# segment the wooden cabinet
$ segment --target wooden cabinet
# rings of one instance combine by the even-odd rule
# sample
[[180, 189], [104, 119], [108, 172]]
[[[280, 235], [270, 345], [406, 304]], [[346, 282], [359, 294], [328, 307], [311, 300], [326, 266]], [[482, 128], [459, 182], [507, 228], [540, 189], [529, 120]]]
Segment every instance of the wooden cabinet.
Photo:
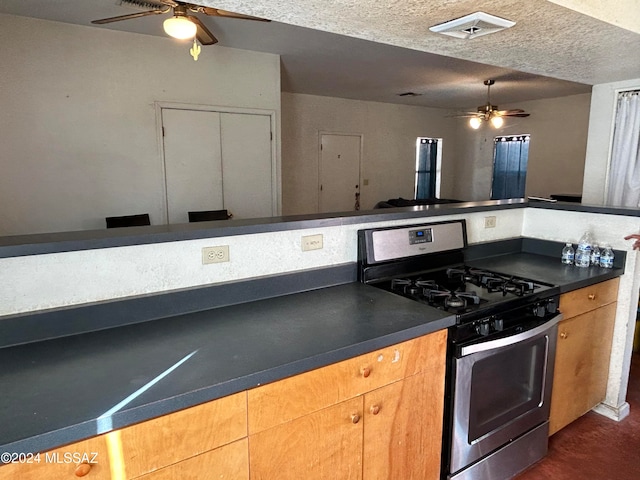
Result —
[[248, 391], [250, 480], [283, 479], [320, 479], [329, 478], [352, 479], [439, 479], [444, 393], [446, 330], [432, 334]]
[[83, 476], [90, 480], [133, 479], [212, 450], [247, 436], [246, 415], [246, 391], [147, 421], [41, 454], [39, 463], [25, 464], [13, 464], [0, 467], [0, 480], [17, 479], [67, 479], [76, 478], [77, 461], [67, 462], [65, 455], [76, 453], [89, 455], [95, 462], [90, 464]]
[[362, 397], [357, 397], [278, 425], [249, 437], [250, 480], [322, 480], [332, 478], [344, 480], [358, 480], [362, 478]]
[[605, 398], [607, 383], [619, 279], [614, 279], [564, 294], [560, 298], [560, 309], [564, 317], [559, 325], [550, 418], [550, 436], [593, 408]]
[[[40, 464], [12, 464], [0, 467], [0, 480], [73, 479], [80, 475], [92, 480], [165, 480], [174, 479], [285, 480], [338, 478], [342, 480], [377, 479], [439, 479], [443, 410], [446, 342], [447, 332], [443, 330], [276, 382], [114, 431], [42, 454]], [[64, 459], [68, 453], [89, 454], [94, 463], [79, 466], [76, 462], [47, 463], [44, 459]]]
[[412, 480], [435, 479], [439, 478], [442, 434], [444, 388], [444, 360], [441, 370], [435, 370], [414, 375], [366, 394], [364, 398], [364, 430], [363, 479], [395, 479]]

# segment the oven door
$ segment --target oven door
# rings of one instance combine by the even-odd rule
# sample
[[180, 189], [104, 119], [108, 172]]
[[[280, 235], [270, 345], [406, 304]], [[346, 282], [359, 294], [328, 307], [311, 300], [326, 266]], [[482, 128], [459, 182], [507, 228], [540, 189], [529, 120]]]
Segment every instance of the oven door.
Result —
[[532, 429], [548, 421], [557, 335], [557, 325], [562, 315], [556, 315], [548, 321], [530, 330], [499, 339], [476, 343], [463, 347], [453, 362], [454, 371], [452, 440], [449, 472], [453, 474], [506, 445]]

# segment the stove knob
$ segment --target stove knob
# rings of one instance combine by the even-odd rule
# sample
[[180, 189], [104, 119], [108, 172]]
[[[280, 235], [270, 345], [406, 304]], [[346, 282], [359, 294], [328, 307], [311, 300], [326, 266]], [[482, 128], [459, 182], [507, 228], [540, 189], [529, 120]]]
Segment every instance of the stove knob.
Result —
[[535, 304], [533, 308], [533, 312], [535, 316], [539, 317], [543, 317], [546, 315], [547, 311], [545, 305], [541, 304]]
[[503, 319], [499, 318], [497, 318], [493, 320], [493, 326], [495, 331], [502, 331], [504, 328], [504, 323]]
[[476, 328], [477, 333], [483, 336], [487, 336], [490, 332], [490, 326], [489, 322], [484, 322], [479, 324]]
[[547, 312], [550, 313], [554, 313], [557, 311], [558, 307], [556, 299], [550, 299], [547, 301], [546, 308]]

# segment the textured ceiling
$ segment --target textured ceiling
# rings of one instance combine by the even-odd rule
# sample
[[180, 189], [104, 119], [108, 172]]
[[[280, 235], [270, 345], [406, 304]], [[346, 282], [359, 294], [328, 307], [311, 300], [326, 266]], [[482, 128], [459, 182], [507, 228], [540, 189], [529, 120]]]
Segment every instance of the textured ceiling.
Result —
[[[640, 77], [640, 27], [633, 31], [634, 17], [609, 14], [604, 21], [593, 17], [596, 0], [585, 1], [587, 15], [558, 5], [576, 3], [571, 0], [530, 0], [526, 2], [510, 0], [473, 1], [357, 0], [198, 0], [200, 4], [273, 19], [270, 23], [243, 21], [200, 16], [225, 46], [281, 54], [283, 75], [282, 86], [285, 91], [377, 101], [460, 109], [473, 109], [486, 101], [483, 80], [494, 77], [497, 81], [492, 91], [493, 103], [503, 104], [589, 92], [590, 85]], [[108, 28], [163, 37], [160, 18], [153, 16], [118, 22], [99, 27], [90, 25], [90, 20], [140, 11], [130, 6], [116, 5], [116, 0], [2, 0], [0, 12], [79, 24], [92, 28]], [[462, 40], [430, 33], [429, 26], [480, 10], [515, 21], [514, 28], [471, 40]], [[623, 0], [615, 5], [628, 4], [640, 8], [640, 0]], [[419, 92], [419, 97], [397, 97], [398, 92]]]

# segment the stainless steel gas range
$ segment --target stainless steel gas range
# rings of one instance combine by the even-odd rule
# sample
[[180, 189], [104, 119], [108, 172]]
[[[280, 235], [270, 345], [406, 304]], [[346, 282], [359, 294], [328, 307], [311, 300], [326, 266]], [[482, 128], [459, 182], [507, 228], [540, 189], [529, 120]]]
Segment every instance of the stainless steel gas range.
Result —
[[474, 268], [464, 263], [464, 251], [467, 246], [465, 221], [450, 221], [417, 225], [359, 230], [358, 244], [360, 281], [456, 315], [456, 323], [449, 332], [444, 428], [442, 478], [456, 480], [502, 480], [511, 478], [547, 454], [548, 424], [557, 332], [559, 291], [556, 286], [495, 271]]

